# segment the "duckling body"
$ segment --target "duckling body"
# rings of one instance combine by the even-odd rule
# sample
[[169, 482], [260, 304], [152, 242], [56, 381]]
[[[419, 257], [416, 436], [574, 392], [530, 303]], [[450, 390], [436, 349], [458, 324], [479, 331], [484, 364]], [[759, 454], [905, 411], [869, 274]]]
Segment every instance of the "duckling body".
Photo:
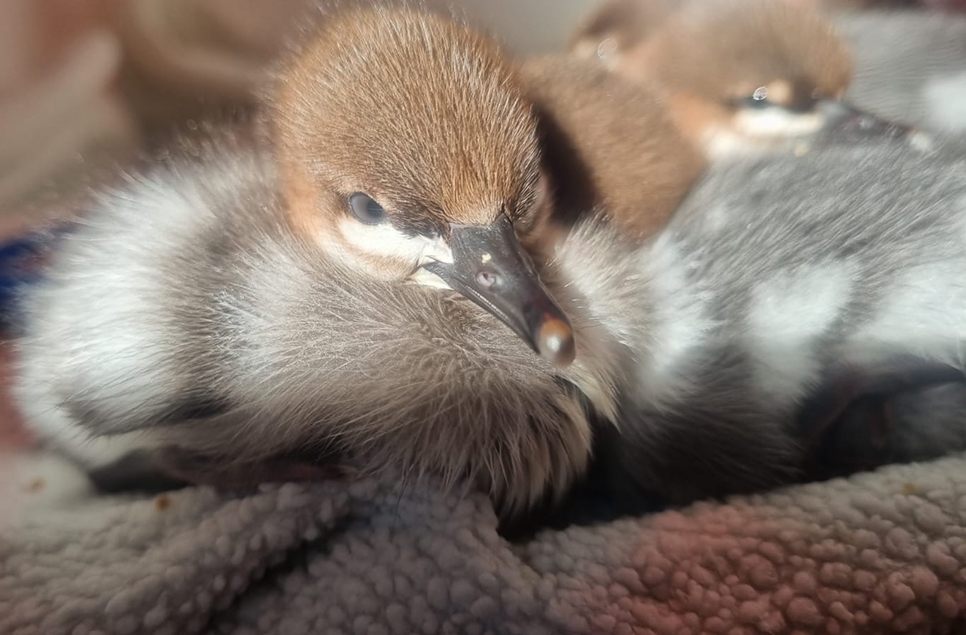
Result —
[[[66, 239], [49, 277], [29, 299], [20, 399], [38, 436], [60, 443], [92, 470], [136, 452], [170, 446], [220, 460], [180, 461], [179, 471], [229, 464], [253, 466], [308, 446], [310, 458], [349, 455], [364, 467], [394, 465], [411, 474], [430, 472], [481, 484], [509, 509], [565, 488], [588, 460], [589, 428], [574, 389], [556, 372], [542, 374], [553, 396], [533, 410], [529, 385], [541, 361], [512, 350], [505, 337], [491, 352], [495, 365], [483, 361], [489, 314], [560, 370], [571, 365], [577, 351], [592, 361], [598, 348], [575, 342], [569, 318], [549, 292], [524, 244], [540, 234], [550, 207], [542, 197], [538, 123], [515, 69], [492, 42], [456, 22], [417, 11], [374, 7], [329, 13], [281, 65], [257, 133], [186, 147], [119, 190], [100, 193], [83, 227]], [[592, 362], [573, 365], [586, 391], [608, 411], [614, 388]], [[424, 419], [460, 420], [481, 412], [468, 430], [399, 427]], [[451, 373], [469, 392], [439, 384]], [[544, 429], [563, 444], [553, 448], [540, 440]], [[333, 389], [327, 396], [313, 392], [316, 381]], [[454, 301], [452, 289], [476, 306]], [[475, 434], [488, 449], [473, 447]], [[340, 380], [323, 379], [338, 369]]]
[[[767, 158], [714, 167], [660, 234], [643, 244], [613, 222], [583, 221], [540, 273], [576, 328], [576, 362], [564, 370], [535, 354], [493, 315], [452, 291], [365, 276], [326, 253], [288, 223], [270, 153], [218, 144], [191, 160], [175, 158], [102, 201], [57, 253], [47, 278], [28, 298], [16, 393], [33, 429], [95, 469], [137, 448], [190, 480], [209, 482], [278, 465], [280, 478], [298, 476], [291, 462], [366, 470], [391, 469], [413, 477], [431, 473], [486, 488], [508, 516], [566, 492], [594, 460], [623, 504], [660, 497], [673, 502], [771, 487], [807, 476], [811, 441], [829, 422], [801, 412], [819, 394], [819, 412], [839, 412], [840, 403], [821, 404], [822, 387], [851, 379], [866, 387], [845, 396], [847, 433], [852, 404], [897, 373], [914, 392], [961, 374], [959, 313], [966, 310], [966, 288], [956, 276], [965, 259], [966, 181], [962, 155], [904, 155], [889, 147], [832, 148], [801, 157]], [[936, 439], [964, 439], [955, 429], [924, 429], [923, 451], [937, 451]], [[914, 415], [902, 415], [897, 439], [917, 435]]]
[[[139, 449], [201, 482], [289, 457], [311, 464], [346, 464], [362, 470], [392, 469], [413, 478], [430, 473], [487, 489], [506, 515], [530, 507], [548, 495], [558, 499], [587, 468], [594, 434], [587, 404], [610, 422], [597, 427], [599, 461], [628, 500], [657, 492], [674, 502], [771, 486], [801, 477], [811, 431], [798, 425], [799, 406], [844, 363], [873, 381], [912, 356], [928, 366], [960, 368], [957, 353], [966, 295], [956, 276], [966, 256], [960, 235], [966, 222], [966, 180], [961, 159], [942, 152], [925, 157], [878, 146], [831, 149], [808, 156], [745, 160], [716, 168], [653, 241], [626, 232], [615, 215], [606, 224], [584, 221], [568, 236], [552, 261], [532, 263], [515, 252], [514, 236], [492, 232], [507, 180], [534, 185], [526, 200], [538, 201], [539, 159], [522, 161], [531, 177], [514, 180], [503, 164], [488, 173], [484, 164], [431, 181], [432, 187], [468, 181], [470, 193], [495, 182], [493, 201], [479, 219], [444, 220], [443, 189], [413, 197], [437, 216], [398, 204], [399, 222], [383, 204], [356, 206], [351, 194], [379, 183], [396, 203], [421, 162], [394, 161], [404, 177], [381, 181], [368, 163], [306, 161], [307, 174], [288, 170], [304, 139], [279, 149], [270, 134], [266, 145], [220, 138], [197, 150], [171, 157], [117, 191], [104, 191], [78, 230], [64, 239], [49, 272], [27, 300], [17, 393], [32, 429], [94, 469]], [[516, 257], [515, 308], [474, 297], [455, 250], [477, 232]], [[575, 331], [574, 363], [534, 353], [527, 306], [547, 307], [548, 297]], [[354, 238], [379, 226], [391, 233], [376, 253]], [[295, 126], [315, 110], [307, 108], [274, 125]], [[419, 218], [438, 223], [438, 233], [419, 234]], [[427, 251], [398, 259], [400, 243]], [[415, 274], [428, 265], [437, 285]], [[349, 154], [377, 146], [378, 134]], [[506, 112], [473, 108], [474, 117]], [[533, 145], [540, 146], [534, 117]]]
[[[883, 143], [820, 149], [801, 157], [777, 156], [732, 161], [713, 166], [654, 242], [625, 252], [620, 265], [572, 252], [562, 255], [563, 275], [573, 278], [591, 313], [599, 308], [608, 314], [595, 314], [631, 353], [632, 368], [622, 385], [617, 427], [600, 429], [605, 438], [596, 459], [612, 474], [612, 482], [630, 500], [644, 492], [658, 492], [677, 502], [762, 488], [804, 477], [812, 442], [863, 394], [880, 397], [882, 388], [898, 393], [962, 380], [966, 287], [961, 276], [966, 258], [966, 162], [960, 149], [942, 150], [925, 157], [912, 147]], [[574, 243], [591, 255], [606, 247], [618, 253], [619, 232], [597, 227]], [[624, 299], [616, 308], [606, 302], [619, 279]], [[943, 436], [963, 444], [961, 431]], [[916, 429], [905, 426], [902, 434], [916, 436]], [[934, 451], [938, 434], [927, 432]]]

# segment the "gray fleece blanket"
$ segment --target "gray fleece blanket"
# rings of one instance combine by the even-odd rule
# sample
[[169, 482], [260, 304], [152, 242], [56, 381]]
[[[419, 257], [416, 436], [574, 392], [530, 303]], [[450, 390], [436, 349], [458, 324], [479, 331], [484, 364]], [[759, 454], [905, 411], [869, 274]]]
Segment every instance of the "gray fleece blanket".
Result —
[[842, 480], [799, 487], [596, 526], [544, 532], [523, 544], [510, 544], [497, 535], [495, 515], [484, 497], [448, 498], [427, 485], [401, 493], [391, 484], [371, 483], [266, 486], [246, 493], [221, 494], [203, 487], [144, 499], [89, 497], [66, 469], [28, 463], [19, 471], [20, 508], [6, 519], [0, 542], [0, 634], [259, 633], [661, 633], [962, 633], [966, 624], [966, 458], [951, 458], [922, 465], [896, 466]]

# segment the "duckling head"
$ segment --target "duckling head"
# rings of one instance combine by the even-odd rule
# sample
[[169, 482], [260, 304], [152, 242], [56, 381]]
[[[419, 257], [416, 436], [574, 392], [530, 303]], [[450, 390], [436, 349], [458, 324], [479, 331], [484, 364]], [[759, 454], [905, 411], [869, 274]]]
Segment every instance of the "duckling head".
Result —
[[[778, 0], [713, 0], [688, 2], [672, 10], [657, 0], [619, 0], [616, 5], [644, 5], [659, 4], [646, 15], [653, 17], [647, 31], [635, 37], [619, 33], [626, 26], [602, 19], [588, 21], [575, 38], [574, 51], [586, 55], [590, 51], [618, 72], [636, 79], [654, 80], [668, 92], [668, 109], [680, 128], [712, 157], [770, 147], [819, 135], [834, 139], [880, 136], [904, 136], [911, 129], [852, 107], [843, 99], [852, 77], [852, 62], [846, 45], [826, 19], [806, 6]], [[615, 13], [615, 7], [606, 4], [603, 10]], [[633, 28], [635, 21], [624, 21]]]
[[539, 234], [549, 209], [542, 182], [535, 116], [514, 71], [497, 46], [481, 34], [442, 17], [405, 9], [369, 8], [343, 11], [330, 15], [282, 68], [273, 90], [270, 115], [289, 218], [296, 230], [350, 267], [377, 278], [453, 289], [497, 316], [542, 355], [564, 367], [573, 360], [575, 348], [570, 322], [543, 284], [524, 246]]

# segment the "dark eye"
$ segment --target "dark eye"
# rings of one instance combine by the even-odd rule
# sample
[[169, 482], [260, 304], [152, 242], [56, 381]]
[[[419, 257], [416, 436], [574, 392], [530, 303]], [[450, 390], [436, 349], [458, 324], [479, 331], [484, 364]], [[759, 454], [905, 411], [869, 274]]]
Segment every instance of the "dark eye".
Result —
[[757, 108], [766, 108], [773, 105], [768, 98], [768, 89], [764, 86], [759, 87], [750, 95], [741, 100], [739, 105], [744, 107]]
[[361, 222], [366, 224], [373, 225], [384, 222], [387, 218], [384, 208], [366, 194], [361, 192], [356, 192], [349, 196], [348, 201], [350, 209], [354, 217]]

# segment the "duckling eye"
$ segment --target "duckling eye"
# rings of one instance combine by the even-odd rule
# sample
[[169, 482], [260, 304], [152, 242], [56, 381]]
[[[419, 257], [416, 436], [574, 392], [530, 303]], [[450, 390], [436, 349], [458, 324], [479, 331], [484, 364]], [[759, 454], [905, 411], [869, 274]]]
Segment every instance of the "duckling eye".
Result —
[[365, 224], [372, 225], [378, 224], [384, 222], [387, 218], [384, 208], [366, 194], [361, 192], [357, 192], [350, 195], [348, 201], [351, 212], [356, 219]]
[[768, 89], [764, 86], [760, 86], [749, 96], [742, 99], [740, 105], [745, 107], [758, 108], [764, 108], [769, 107], [773, 104], [768, 99]]

